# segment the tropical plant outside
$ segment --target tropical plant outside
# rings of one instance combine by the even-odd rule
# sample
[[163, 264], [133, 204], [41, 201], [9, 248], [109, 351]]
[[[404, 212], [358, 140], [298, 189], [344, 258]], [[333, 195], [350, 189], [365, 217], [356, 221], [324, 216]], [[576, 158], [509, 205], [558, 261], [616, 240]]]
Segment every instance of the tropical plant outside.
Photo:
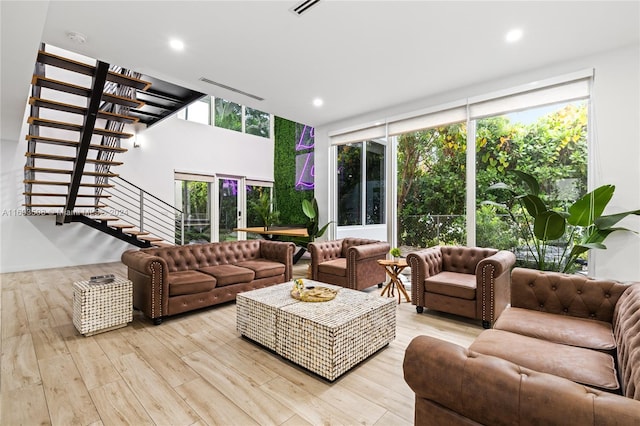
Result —
[[[495, 200], [495, 195], [486, 190], [497, 182], [515, 183], [514, 178], [506, 172], [516, 169], [537, 175], [551, 208], [566, 208], [570, 201], [577, 199], [587, 191], [587, 109], [585, 101], [548, 108], [533, 121], [512, 119], [511, 115], [484, 118], [475, 122], [476, 144], [476, 245], [516, 251], [525, 245], [506, 213], [497, 211], [494, 207], [480, 205], [483, 200]], [[426, 247], [438, 244], [466, 244], [466, 150], [467, 132], [466, 123], [456, 123], [451, 125], [398, 135], [398, 245], [413, 247]]]

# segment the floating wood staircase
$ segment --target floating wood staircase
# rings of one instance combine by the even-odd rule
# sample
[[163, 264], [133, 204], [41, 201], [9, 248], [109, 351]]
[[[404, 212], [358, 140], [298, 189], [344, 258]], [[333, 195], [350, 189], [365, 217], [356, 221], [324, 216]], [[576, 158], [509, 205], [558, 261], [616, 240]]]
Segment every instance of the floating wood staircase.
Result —
[[[143, 228], [144, 205], [142, 197], [138, 203], [135, 220], [114, 215], [116, 211], [128, 216], [128, 211], [110, 204], [111, 200], [124, 198], [106, 191], [114, 191], [113, 179], [120, 177], [110, 169], [124, 163], [114, 160], [114, 155], [128, 151], [121, 147], [120, 140], [134, 137], [133, 133], [124, 131], [124, 126], [137, 123], [140, 119], [128, 113], [131, 108], [139, 108], [145, 104], [136, 99], [136, 92], [149, 89], [150, 83], [139, 78], [139, 74], [117, 68], [100, 61], [94, 65], [76, 61], [45, 51], [44, 47], [38, 53], [32, 84], [32, 95], [29, 99], [30, 111], [24, 179], [25, 208], [29, 214], [38, 209], [47, 214], [55, 214], [57, 226], [72, 222], [81, 222], [139, 247], [159, 246], [172, 244], [175, 219], [182, 213], [169, 206], [171, 222], [164, 225], [173, 228], [161, 238]], [[74, 83], [83, 80], [91, 81], [88, 88]], [[45, 76], [51, 72], [54, 76]]]

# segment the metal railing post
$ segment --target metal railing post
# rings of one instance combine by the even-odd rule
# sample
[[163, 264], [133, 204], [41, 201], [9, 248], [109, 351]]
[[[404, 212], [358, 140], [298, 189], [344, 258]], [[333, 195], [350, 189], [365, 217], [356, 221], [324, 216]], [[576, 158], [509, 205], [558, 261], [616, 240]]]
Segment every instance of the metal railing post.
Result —
[[138, 194], [140, 194], [139, 215], [139, 228], [143, 233], [144, 229], [143, 227], [144, 225], [144, 192], [141, 188]]

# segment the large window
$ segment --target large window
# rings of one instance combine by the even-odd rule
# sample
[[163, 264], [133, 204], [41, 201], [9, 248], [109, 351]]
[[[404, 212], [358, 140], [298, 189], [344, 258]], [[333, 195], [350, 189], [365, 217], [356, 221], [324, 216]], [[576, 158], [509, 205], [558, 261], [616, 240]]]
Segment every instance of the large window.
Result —
[[398, 241], [400, 246], [419, 247], [427, 247], [440, 244], [455, 244], [464, 245], [466, 241], [466, 193], [465, 182], [466, 141], [467, 135], [465, 123], [451, 125], [401, 134], [397, 138], [397, 175], [398, 189], [397, 193]]
[[338, 201], [338, 225], [342, 226], [385, 223], [385, 144], [373, 141], [343, 144], [337, 147], [337, 157], [338, 177], [337, 181]]
[[[479, 119], [476, 123], [476, 241], [477, 245], [514, 251], [519, 259], [524, 259], [528, 251], [521, 230], [517, 229], [507, 213], [483, 201], [501, 201], [500, 194], [486, 190], [494, 183], [503, 182], [516, 187], [519, 181], [507, 171], [516, 169], [534, 176], [541, 185], [541, 192], [549, 206], [559, 211], [563, 211], [587, 191], [587, 101], [575, 101]], [[546, 252], [550, 262], [554, 262], [554, 256], [559, 257], [565, 247], [552, 245]]]
[[190, 104], [177, 113], [177, 117], [185, 120], [210, 125], [212, 124], [218, 127], [254, 135], [266, 138], [270, 138], [271, 134], [271, 114], [220, 98], [215, 98], [207, 96]]

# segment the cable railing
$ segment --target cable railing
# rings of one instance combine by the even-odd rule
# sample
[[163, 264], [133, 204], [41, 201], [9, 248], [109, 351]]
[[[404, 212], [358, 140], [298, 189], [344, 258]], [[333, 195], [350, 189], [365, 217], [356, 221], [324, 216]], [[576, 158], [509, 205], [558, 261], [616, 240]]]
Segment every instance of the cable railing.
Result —
[[116, 216], [123, 222], [136, 227], [143, 232], [148, 232], [154, 236], [162, 239], [173, 244], [184, 244], [184, 230], [185, 226], [183, 212], [172, 205], [151, 194], [138, 186], [121, 177], [115, 177], [109, 179], [115, 186], [111, 188], [105, 188], [103, 192], [111, 196], [108, 201], [109, 207], [105, 209], [101, 209], [103, 213]]

